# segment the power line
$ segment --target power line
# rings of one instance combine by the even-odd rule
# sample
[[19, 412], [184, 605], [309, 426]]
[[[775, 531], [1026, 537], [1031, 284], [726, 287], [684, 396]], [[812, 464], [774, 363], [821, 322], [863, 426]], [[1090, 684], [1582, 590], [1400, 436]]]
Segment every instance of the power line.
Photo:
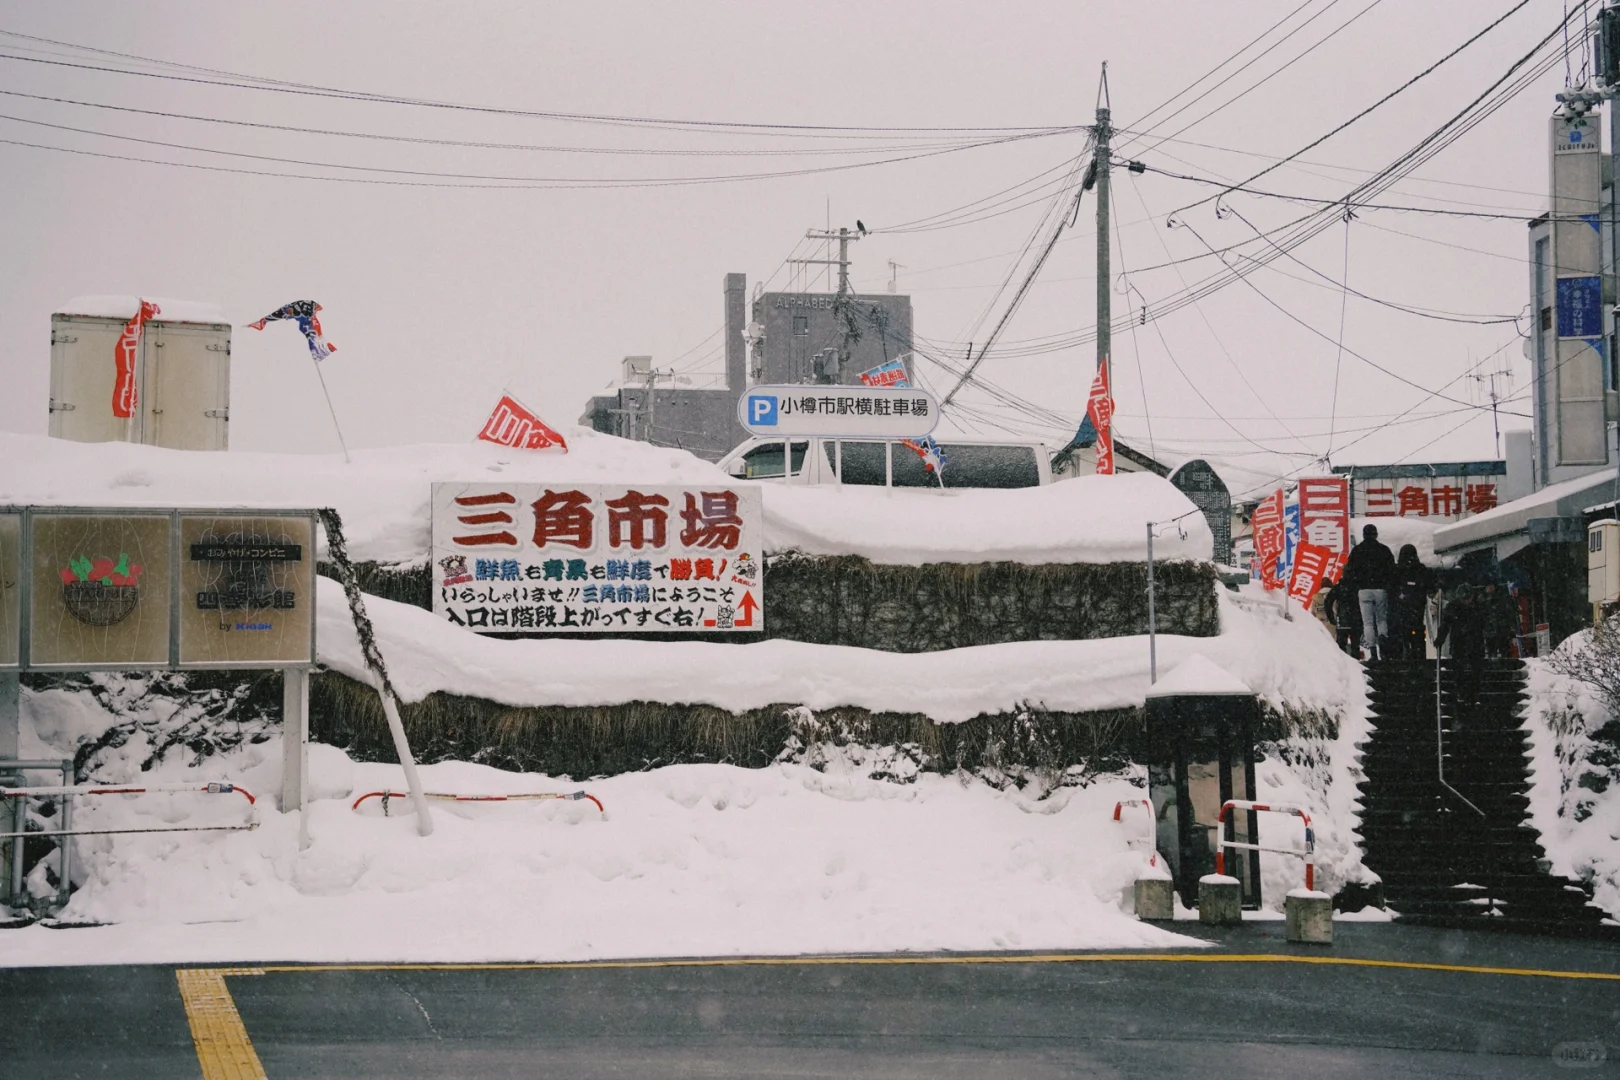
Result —
[[[1410, 78], [1374, 103], [1279, 162], [1273, 164], [1248, 177], [1240, 183], [1246, 185], [1273, 171], [1288, 161], [1310, 151], [1362, 119], [1414, 85], [1466, 49], [1508, 18], [1528, 4], [1530, 0], [1520, 0], [1499, 17], [1444, 56]], [[1175, 213], [1181, 213], [1210, 199], [1206, 198], [1178, 209]]]
[[[838, 172], [917, 160], [1008, 141], [1017, 141], [1031, 136], [1013, 136], [869, 161], [765, 172], [692, 177], [642, 178], [593, 178], [510, 176], [394, 168], [263, 155], [124, 135], [0, 114], [3, 120], [146, 145], [303, 167], [431, 178], [435, 180], [470, 180], [487, 182], [482, 186], [560, 189], [600, 189], [684, 186], [785, 178]], [[303, 179], [345, 180], [350, 178], [267, 171], [257, 175], [277, 175]], [[184, 163], [137, 158], [125, 158], [157, 164], [179, 165]], [[414, 186], [476, 186], [459, 184], [418, 184]], [[46, 149], [67, 149], [59, 147], [41, 146]]]
[[[264, 80], [234, 72], [216, 71], [217, 79], [174, 74], [0, 53], [0, 59], [192, 84], [245, 89], [300, 96], [559, 121], [672, 130], [695, 130], [730, 133], [823, 137], [843, 133], [1003, 133], [1065, 130], [1059, 125], [973, 126], [896, 126], [771, 123], [632, 116], [619, 114], [582, 113], [461, 103], [345, 89], [298, 82]], [[167, 62], [138, 57], [145, 62], [163, 64]], [[87, 51], [100, 52], [88, 47], [72, 45]]]
[[935, 149], [965, 144], [974, 140], [960, 140], [950, 143], [894, 143], [841, 147], [799, 147], [780, 149], [601, 147], [446, 139], [273, 123], [169, 111], [0, 89], [0, 95], [37, 101], [161, 118], [291, 133], [423, 145], [510, 151], [637, 156], [703, 157], [708, 156], [752, 157], [838, 155], [867, 155], [903, 149]]

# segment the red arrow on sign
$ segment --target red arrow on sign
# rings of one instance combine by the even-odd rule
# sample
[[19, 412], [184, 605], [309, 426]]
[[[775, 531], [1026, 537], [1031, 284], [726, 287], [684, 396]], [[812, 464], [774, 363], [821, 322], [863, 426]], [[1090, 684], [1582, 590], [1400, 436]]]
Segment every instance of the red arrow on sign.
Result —
[[734, 627], [753, 627], [753, 615], [758, 606], [751, 592], [746, 592], [739, 605], [739, 615], [734, 621]]

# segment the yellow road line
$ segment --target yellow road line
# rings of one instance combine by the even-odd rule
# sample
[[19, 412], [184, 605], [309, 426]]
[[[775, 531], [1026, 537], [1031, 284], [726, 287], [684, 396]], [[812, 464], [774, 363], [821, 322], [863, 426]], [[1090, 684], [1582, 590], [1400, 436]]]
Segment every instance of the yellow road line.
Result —
[[266, 1074], [252, 1046], [225, 982], [226, 975], [261, 974], [258, 968], [220, 968], [216, 969], [177, 969], [176, 976], [204, 1080], [266, 1080]]
[[466, 963], [368, 963], [291, 965], [266, 965], [253, 970], [257, 973], [403, 971], [512, 971], [723, 967], [927, 965], [1077, 963], [1147, 962], [1152, 963], [1291, 963], [1349, 967], [1363, 967], [1473, 974], [1620, 982], [1620, 973], [1494, 967], [1341, 957], [1280, 954], [1156, 953], [1058, 953], [1048, 954], [933, 956], [922, 955], [701, 958], [556, 962]]

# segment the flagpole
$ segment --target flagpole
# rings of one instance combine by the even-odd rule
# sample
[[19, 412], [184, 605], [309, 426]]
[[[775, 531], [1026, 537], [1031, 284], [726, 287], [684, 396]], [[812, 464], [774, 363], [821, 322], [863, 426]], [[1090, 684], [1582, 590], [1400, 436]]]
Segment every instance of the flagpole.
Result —
[[332, 419], [345, 459], [346, 464], [352, 464], [346, 445], [324, 377], [319, 361], [312, 358]]

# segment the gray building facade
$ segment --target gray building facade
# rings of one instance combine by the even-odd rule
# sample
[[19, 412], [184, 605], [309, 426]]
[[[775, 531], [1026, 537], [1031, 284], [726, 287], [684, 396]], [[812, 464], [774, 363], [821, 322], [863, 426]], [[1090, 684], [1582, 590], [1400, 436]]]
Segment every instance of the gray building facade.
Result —
[[890, 294], [776, 293], [759, 294], [751, 303], [750, 374], [755, 383], [784, 384], [818, 383], [856, 384], [860, 373], [911, 351], [913, 324], [910, 296]]
[[895, 294], [761, 293], [748, 300], [746, 274], [729, 272], [724, 279], [724, 320], [725, 377], [723, 387], [684, 387], [641, 357], [636, 365], [627, 364], [623, 385], [610, 393], [591, 398], [579, 422], [607, 434], [687, 450], [708, 460], [718, 460], [748, 436], [736, 419], [738, 398], [749, 384], [858, 383], [860, 372], [909, 353], [913, 322], [910, 297]]

